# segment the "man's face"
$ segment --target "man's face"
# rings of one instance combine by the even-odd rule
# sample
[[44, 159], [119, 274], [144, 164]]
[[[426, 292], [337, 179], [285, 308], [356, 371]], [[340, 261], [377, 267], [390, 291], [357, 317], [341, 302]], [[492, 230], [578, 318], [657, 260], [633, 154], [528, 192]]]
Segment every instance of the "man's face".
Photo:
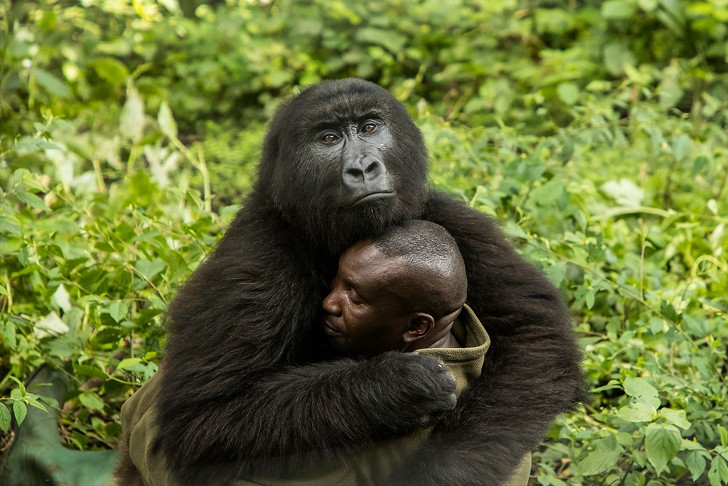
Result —
[[332, 347], [343, 354], [369, 356], [390, 350], [403, 350], [403, 335], [407, 329], [412, 313], [406, 297], [407, 293], [406, 273], [401, 263], [384, 255], [368, 240], [356, 244], [347, 250], [340, 258], [338, 272], [332, 283], [331, 291], [323, 301], [324, 319], [324, 330]]

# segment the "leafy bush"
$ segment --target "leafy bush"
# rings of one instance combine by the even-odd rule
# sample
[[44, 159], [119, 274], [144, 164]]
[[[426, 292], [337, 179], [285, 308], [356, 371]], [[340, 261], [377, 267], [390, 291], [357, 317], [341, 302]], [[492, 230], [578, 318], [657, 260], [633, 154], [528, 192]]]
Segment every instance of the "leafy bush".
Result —
[[560, 418], [550, 432], [548, 441], [535, 459], [540, 484], [659, 484], [672, 483], [678, 478], [721, 484], [725, 483], [728, 394], [726, 383], [726, 298], [727, 292], [725, 219], [720, 212], [725, 205], [725, 133], [716, 133], [699, 142], [690, 121], [665, 118], [657, 107], [644, 104], [617, 131], [607, 118], [602, 125], [590, 126], [587, 120], [579, 120], [581, 131], [556, 137], [528, 138], [500, 128], [465, 130], [424, 125], [436, 167], [435, 183], [460, 192], [474, 206], [499, 218], [527, 255], [563, 289], [575, 313], [585, 352], [585, 367], [595, 396], [584, 412]]
[[570, 304], [584, 348], [585, 366], [594, 399], [581, 410], [558, 419], [534, 459], [534, 484], [728, 484], [728, 356], [728, 256], [727, 28], [728, 10], [720, 1], [635, 0], [583, 1], [561, 6], [552, 2], [403, 0], [364, 4], [333, 0], [215, 3], [166, 0], [61, 2], [0, 0], [0, 340], [0, 398], [0, 429], [7, 430], [12, 416], [21, 423], [28, 405], [44, 407], [43, 398], [26, 392], [23, 381], [42, 362], [64, 369], [79, 387], [63, 408], [62, 422], [69, 445], [80, 449], [112, 446], [118, 436], [119, 405], [156, 370], [165, 339], [165, 303], [214, 244], [252, 183], [265, 123], [278, 101], [302, 86], [326, 77], [362, 76], [388, 87], [410, 107], [430, 147], [432, 182], [500, 220], [515, 244], [559, 286]]

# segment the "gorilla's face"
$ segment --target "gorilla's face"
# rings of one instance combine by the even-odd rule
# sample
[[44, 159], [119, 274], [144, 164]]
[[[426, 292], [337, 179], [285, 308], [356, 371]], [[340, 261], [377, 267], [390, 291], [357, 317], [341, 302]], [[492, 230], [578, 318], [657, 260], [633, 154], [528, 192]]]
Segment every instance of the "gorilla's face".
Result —
[[403, 106], [384, 89], [362, 80], [348, 79], [319, 83], [291, 99], [280, 108], [271, 124], [264, 148], [263, 160], [260, 167], [259, 190], [266, 190], [281, 213], [289, 223], [294, 224], [310, 242], [322, 243], [335, 255], [358, 239], [378, 233], [390, 225], [421, 215], [426, 195], [426, 152], [421, 135]]
[[329, 166], [339, 166], [340, 180], [335, 194], [337, 206], [350, 207], [369, 204], [378, 201], [396, 198], [395, 178], [384, 162], [387, 152], [393, 145], [392, 135], [386, 122], [374, 113], [359, 118], [333, 124], [321, 123], [312, 140], [306, 141], [310, 146], [310, 151], [319, 162]]

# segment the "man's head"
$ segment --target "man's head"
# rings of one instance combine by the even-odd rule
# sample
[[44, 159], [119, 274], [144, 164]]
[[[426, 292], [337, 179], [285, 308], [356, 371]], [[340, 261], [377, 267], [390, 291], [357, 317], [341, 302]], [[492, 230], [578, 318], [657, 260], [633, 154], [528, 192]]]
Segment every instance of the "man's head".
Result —
[[389, 350], [409, 351], [430, 346], [448, 333], [453, 321], [460, 311], [466, 299], [467, 281], [463, 260], [454, 240], [443, 227], [427, 221], [413, 220], [390, 230], [373, 240], [361, 240], [345, 251], [340, 258], [338, 272], [332, 283], [331, 291], [323, 303], [325, 315], [325, 331], [333, 348], [345, 354], [370, 356]]

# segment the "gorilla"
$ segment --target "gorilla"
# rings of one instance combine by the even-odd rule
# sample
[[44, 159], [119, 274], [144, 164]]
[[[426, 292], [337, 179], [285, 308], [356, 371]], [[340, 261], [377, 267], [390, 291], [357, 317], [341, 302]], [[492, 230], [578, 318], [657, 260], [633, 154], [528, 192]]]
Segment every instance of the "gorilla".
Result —
[[[184, 284], [169, 307], [170, 334], [163, 360], [158, 415], [162, 433], [154, 442], [183, 485], [231, 480], [231, 463], [238, 474], [288, 467], [312, 457], [323, 458], [345, 448], [405, 434], [427, 423], [436, 425], [415, 460], [391, 479], [392, 484], [433, 485], [496, 485], [506, 480], [523, 455], [537, 446], [556, 414], [569, 410], [582, 398], [583, 375], [569, 313], [556, 290], [540, 272], [517, 253], [491, 219], [427, 184], [427, 155], [423, 139], [404, 106], [383, 88], [359, 78], [320, 82], [301, 91], [278, 108], [265, 139], [256, 184], [216, 248]], [[408, 219], [426, 219], [445, 227], [456, 240], [467, 266], [468, 302], [493, 339], [481, 377], [454, 403], [451, 378], [432, 357], [391, 352], [368, 359], [333, 359], [323, 343], [322, 306], [342, 251], [359, 239], [370, 237]]]

